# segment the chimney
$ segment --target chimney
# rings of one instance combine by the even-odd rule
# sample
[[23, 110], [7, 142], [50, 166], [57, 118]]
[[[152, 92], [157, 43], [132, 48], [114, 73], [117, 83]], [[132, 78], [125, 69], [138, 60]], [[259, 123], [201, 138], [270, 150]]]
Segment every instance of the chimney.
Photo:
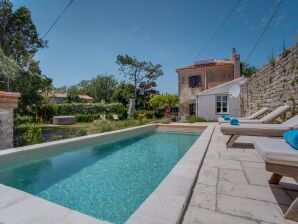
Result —
[[234, 79], [236, 79], [240, 77], [240, 72], [241, 74], [240, 67], [240, 56], [241, 55], [237, 54], [237, 52], [235, 48], [232, 49], [231, 59], [234, 63]]

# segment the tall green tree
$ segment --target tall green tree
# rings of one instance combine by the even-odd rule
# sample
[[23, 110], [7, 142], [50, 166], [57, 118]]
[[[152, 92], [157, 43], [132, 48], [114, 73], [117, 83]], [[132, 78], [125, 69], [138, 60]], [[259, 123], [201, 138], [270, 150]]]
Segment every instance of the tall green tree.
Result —
[[133, 97], [134, 95], [134, 89], [135, 89], [133, 85], [129, 83], [123, 81], [121, 82], [120, 82], [113, 93], [113, 99], [114, 101], [122, 103], [123, 105], [127, 105], [129, 103], [129, 99]]
[[80, 82], [77, 86], [78, 90], [79, 90], [80, 94], [86, 94], [94, 98], [94, 101], [99, 102], [103, 101], [107, 102], [111, 102], [112, 100], [113, 95], [115, 88], [116, 90], [117, 82], [112, 75], [102, 74], [97, 76], [91, 80], [84, 80]]
[[[0, 86], [1, 90], [16, 91], [21, 92], [21, 101], [19, 105], [18, 111], [24, 113], [31, 113], [33, 108], [42, 103], [42, 98], [40, 94], [44, 89], [49, 87], [52, 81], [47, 77], [42, 75], [42, 73], [39, 67], [39, 62], [34, 60], [34, 57], [38, 50], [38, 49], [46, 47], [47, 43], [40, 38], [35, 25], [32, 20], [30, 10], [25, 7], [21, 7], [14, 10], [12, 3], [8, 0], [0, 0], [0, 48], [2, 48], [4, 56], [14, 61], [18, 64], [19, 68], [18, 74], [12, 77], [13, 76], [8, 75], [6, 81], [6, 86], [10, 88], [4, 88], [4, 86]], [[11, 64], [10, 69], [15, 70], [15, 66]]]
[[67, 101], [71, 103], [74, 102], [80, 102], [79, 94], [79, 90], [77, 86], [75, 85], [71, 86], [67, 89]]
[[0, 49], [0, 89], [6, 90], [7, 91], [11, 91], [12, 88], [11, 83], [13, 81], [19, 76], [20, 72], [20, 68], [17, 62], [11, 57], [9, 57], [5, 56], [1, 48]]
[[142, 82], [147, 82], [147, 83], [155, 81], [156, 79], [164, 74], [162, 70], [162, 65], [158, 64], [154, 65], [152, 62], [148, 61], [139, 61], [136, 57], [132, 57], [127, 55], [118, 55], [116, 61], [116, 63], [120, 66], [119, 70], [127, 77], [128, 77], [131, 82], [132, 80], [135, 90], [134, 96], [136, 101], [137, 101], [137, 89], [138, 85]]

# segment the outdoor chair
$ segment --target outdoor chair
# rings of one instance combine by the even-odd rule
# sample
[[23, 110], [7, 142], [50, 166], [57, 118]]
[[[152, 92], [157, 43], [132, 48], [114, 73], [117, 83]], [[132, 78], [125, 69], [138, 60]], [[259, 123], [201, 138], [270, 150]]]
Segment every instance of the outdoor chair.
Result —
[[[289, 111], [291, 107], [288, 105], [282, 105], [284, 106], [280, 106], [260, 119], [252, 119], [254, 120], [248, 119], [239, 119], [239, 123], [245, 123], [258, 124], [267, 123], [271, 123], [281, 116], [285, 114]], [[220, 125], [222, 123], [229, 123], [229, 120], [224, 120], [222, 117], [219, 121]]]
[[[264, 137], [257, 137], [255, 140], [255, 147], [258, 154], [265, 162], [265, 166], [266, 170], [273, 173], [269, 181], [270, 184], [278, 184], [283, 176], [291, 177], [297, 180], [298, 178], [298, 151], [293, 148], [283, 139], [279, 139]], [[296, 221], [298, 221], [298, 197], [292, 203], [285, 214], [285, 218]]]
[[295, 116], [280, 124], [244, 124], [240, 123], [239, 125], [221, 124], [220, 127], [221, 132], [225, 135], [230, 135], [230, 137], [227, 142], [227, 147], [232, 147], [235, 142], [239, 137], [240, 136], [254, 136], [275, 137], [282, 137], [284, 132], [289, 130], [292, 129], [298, 129], [298, 115]]
[[[264, 114], [268, 112], [269, 108], [267, 107], [263, 107], [263, 108], [254, 113], [247, 117], [243, 118], [238, 118], [236, 119], [243, 120], [241, 119], [248, 120], [252, 120], [257, 119], [264, 115]], [[226, 121], [221, 117], [219, 117], [218, 120], [218, 122], [223, 123], [228, 122]]]
[[117, 114], [113, 114], [113, 119], [114, 121], [118, 121], [119, 119]]

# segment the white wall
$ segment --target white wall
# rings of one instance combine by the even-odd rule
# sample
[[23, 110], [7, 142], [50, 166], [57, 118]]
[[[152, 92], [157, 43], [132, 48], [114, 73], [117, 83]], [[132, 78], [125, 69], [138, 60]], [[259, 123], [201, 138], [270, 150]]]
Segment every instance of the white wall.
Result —
[[[213, 95], [203, 95], [198, 97], [198, 116], [204, 118], [208, 120], [217, 120], [217, 118], [221, 116], [221, 114], [217, 114], [216, 111], [216, 95], [211, 94]], [[240, 97], [234, 98], [229, 96], [228, 99], [228, 114], [232, 117], [240, 117]]]

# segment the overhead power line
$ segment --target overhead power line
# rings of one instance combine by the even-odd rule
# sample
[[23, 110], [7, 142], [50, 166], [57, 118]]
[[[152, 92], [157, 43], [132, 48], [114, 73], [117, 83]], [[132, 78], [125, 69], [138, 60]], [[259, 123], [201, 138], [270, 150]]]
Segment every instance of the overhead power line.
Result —
[[210, 42], [216, 37], [219, 32], [223, 27], [232, 14], [235, 9], [241, 1], [242, 0], [238, 0], [233, 6], [232, 8], [222, 22], [217, 29], [213, 34], [205, 43], [200, 51], [198, 55], [201, 55], [205, 50]]
[[47, 35], [54, 27], [65, 13], [67, 10], [71, 5], [74, 1], [75, 0], [70, 0], [69, 2], [64, 9], [56, 19], [47, 31], [43, 36], [42, 39], [44, 39]]
[[277, 12], [284, 0], [280, 0], [277, 6], [267, 23], [266, 26], [265, 26], [263, 31], [256, 42], [254, 46], [248, 55], [245, 61], [246, 64], [248, 60], [251, 56], [257, 47], [263, 36], [267, 30]]

